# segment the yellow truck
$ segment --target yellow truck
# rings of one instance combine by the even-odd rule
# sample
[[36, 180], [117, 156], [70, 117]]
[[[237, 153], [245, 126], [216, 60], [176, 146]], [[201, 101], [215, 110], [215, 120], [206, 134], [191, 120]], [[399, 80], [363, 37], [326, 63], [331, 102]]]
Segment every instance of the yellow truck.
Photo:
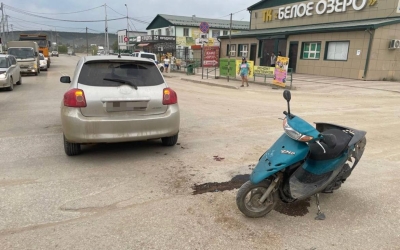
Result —
[[51, 42], [47, 39], [47, 35], [24, 34], [23, 34], [21, 34], [19, 38], [19, 41], [32, 41], [37, 43], [39, 47], [39, 52], [42, 53], [47, 61], [47, 68], [50, 68], [51, 61], [50, 54]]

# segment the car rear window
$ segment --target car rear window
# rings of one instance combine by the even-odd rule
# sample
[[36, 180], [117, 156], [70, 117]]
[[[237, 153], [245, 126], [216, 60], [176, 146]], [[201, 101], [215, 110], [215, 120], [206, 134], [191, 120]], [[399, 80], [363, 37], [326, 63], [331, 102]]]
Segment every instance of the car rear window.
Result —
[[151, 54], [141, 54], [142, 59], [143, 58], [147, 58], [155, 60], [155, 56]]
[[156, 86], [164, 83], [164, 79], [156, 66], [152, 63], [147, 62], [117, 61], [91, 61], [85, 63], [82, 68], [77, 82], [84, 85], [105, 87], [112, 86], [120, 86], [122, 83], [105, 80], [103, 78], [111, 79], [128, 81], [137, 86]]

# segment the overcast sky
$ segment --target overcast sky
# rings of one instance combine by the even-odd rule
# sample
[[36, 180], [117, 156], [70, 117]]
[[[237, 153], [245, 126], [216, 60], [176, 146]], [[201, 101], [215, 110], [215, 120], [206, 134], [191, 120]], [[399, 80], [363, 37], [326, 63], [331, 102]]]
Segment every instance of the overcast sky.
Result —
[[[200, 1], [188, 0], [169, 0], [165, 1], [157, 0], [111, 0], [113, 1], [92, 0], [3, 0], [5, 15], [9, 15], [9, 29], [11, 32], [11, 23], [14, 30], [51, 30], [85, 32], [85, 27], [91, 28], [90, 32], [103, 32], [105, 26], [104, 22], [69, 22], [52, 20], [41, 18], [42, 17], [57, 19], [82, 21], [81, 20], [105, 20], [105, 7], [99, 7], [105, 4], [111, 8], [107, 8], [108, 19], [126, 17], [127, 10], [124, 4], [127, 4], [129, 17], [134, 18], [141, 21], [129, 21], [130, 29], [134, 30], [145, 31], [147, 26], [154, 18], [158, 14], [167, 14], [187, 16], [195, 15], [199, 17], [229, 19], [229, 14], [241, 11], [233, 16], [234, 20], [250, 21], [249, 11], [243, 10], [260, 0], [204, 0]], [[114, 33], [118, 30], [127, 28], [126, 18], [122, 20], [110, 21], [108, 25], [110, 33]], [[63, 14], [66, 13], [75, 12], [89, 9], [96, 8], [92, 10], [73, 14]], [[31, 15], [17, 11], [24, 11], [32, 13]]]

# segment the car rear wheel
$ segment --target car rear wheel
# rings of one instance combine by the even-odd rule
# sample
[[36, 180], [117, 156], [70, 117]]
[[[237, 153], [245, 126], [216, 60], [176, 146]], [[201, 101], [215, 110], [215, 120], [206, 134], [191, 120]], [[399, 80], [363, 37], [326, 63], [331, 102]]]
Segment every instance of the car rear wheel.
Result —
[[162, 144], [165, 146], [172, 146], [176, 145], [176, 144], [178, 140], [178, 134], [175, 135], [170, 137], [165, 137], [160, 140], [162, 140]]
[[81, 145], [77, 143], [71, 143], [66, 140], [65, 136], [63, 136], [64, 142], [64, 147], [65, 153], [69, 156], [75, 156], [80, 154], [81, 152]]

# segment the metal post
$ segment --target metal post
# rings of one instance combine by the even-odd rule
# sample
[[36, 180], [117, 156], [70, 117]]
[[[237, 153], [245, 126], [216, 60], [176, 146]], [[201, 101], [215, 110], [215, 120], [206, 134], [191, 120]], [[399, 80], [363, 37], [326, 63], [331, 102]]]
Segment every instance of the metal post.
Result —
[[202, 43], [201, 48], [201, 63], [200, 61], [202, 68], [202, 80], [204, 76], [204, 63], [203, 58], [204, 60], [204, 53], [203, 55], [204, 51], [204, 43]]
[[59, 53], [58, 46], [59, 48], [58, 43], [58, 35], [55, 27], [56, 44], [57, 53], [58, 51]]
[[232, 24], [232, 15], [233, 15], [231, 12], [230, 17], [230, 24], [229, 39], [229, 45], [228, 60], [228, 73], [227, 80], [229, 83], [230, 77], [230, 66], [231, 50], [231, 40]]
[[13, 28], [13, 24], [11, 24], [12, 40], [14, 41], [14, 37]]
[[87, 57], [88, 55], [88, 49], [89, 51], [88, 42], [88, 29], [86, 26], [86, 35], [87, 49]]

